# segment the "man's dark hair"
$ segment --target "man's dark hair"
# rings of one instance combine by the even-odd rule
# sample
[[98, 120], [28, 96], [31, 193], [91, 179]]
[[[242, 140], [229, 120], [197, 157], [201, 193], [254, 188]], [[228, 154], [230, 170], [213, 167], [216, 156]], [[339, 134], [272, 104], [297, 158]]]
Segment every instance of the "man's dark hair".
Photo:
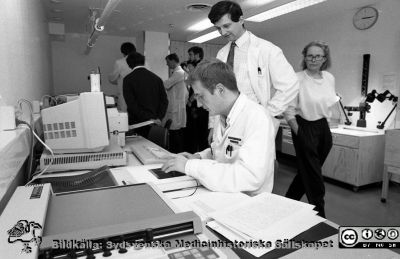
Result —
[[241, 8], [240, 5], [235, 2], [231, 1], [221, 1], [212, 6], [212, 7], [208, 15], [209, 20], [214, 24], [220, 20], [224, 15], [228, 14], [230, 15], [230, 19], [234, 22], [238, 22], [243, 13]]
[[204, 56], [204, 52], [202, 48], [198, 46], [194, 46], [190, 48], [189, 47], [188, 53], [191, 52], [193, 52], [195, 55], [198, 54], [201, 60], [202, 60]]
[[137, 52], [132, 52], [127, 56], [126, 61], [129, 67], [132, 69], [137, 66], [143, 66], [145, 62], [145, 57], [141, 54]]
[[177, 54], [175, 53], [173, 53], [168, 55], [167, 54], [166, 59], [177, 62], [178, 64], [179, 62], [179, 58]]
[[120, 49], [122, 54], [126, 56], [133, 52], [136, 52], [136, 48], [135, 45], [130, 42], [126, 42], [122, 44]]

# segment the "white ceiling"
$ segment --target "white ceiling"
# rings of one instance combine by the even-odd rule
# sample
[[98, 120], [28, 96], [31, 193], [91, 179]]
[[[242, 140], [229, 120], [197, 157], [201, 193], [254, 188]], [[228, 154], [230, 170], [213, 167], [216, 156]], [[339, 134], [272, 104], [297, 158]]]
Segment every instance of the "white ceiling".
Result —
[[[187, 5], [195, 3], [215, 4], [219, 0], [121, 0], [108, 20], [102, 33], [109, 35], [126, 36], [134, 36], [137, 32], [144, 31], [148, 31], [169, 32], [171, 40], [176, 40], [185, 41], [195, 33], [192, 31], [188, 31], [187, 28], [199, 21], [207, 17], [209, 11], [190, 11], [186, 9]], [[246, 22], [246, 26], [256, 34], [262, 35], [266, 31], [283, 30], [290, 27], [340, 13], [346, 10], [356, 10], [360, 7], [367, 5], [372, 5], [380, 0], [326, 0], [328, 1], [313, 6], [260, 23], [254, 23]], [[65, 24], [65, 33], [89, 33], [91, 30], [89, 23], [90, 10], [97, 10], [101, 13], [109, 0], [42, 0], [46, 9], [47, 18], [49, 22], [61, 23]], [[269, 4], [262, 4], [267, 0], [236, 0], [243, 8], [245, 18], [252, 14], [269, 9], [278, 4], [287, 2], [290, 0], [278, 0]], [[211, 42], [217, 43], [221, 43], [219, 39]]]

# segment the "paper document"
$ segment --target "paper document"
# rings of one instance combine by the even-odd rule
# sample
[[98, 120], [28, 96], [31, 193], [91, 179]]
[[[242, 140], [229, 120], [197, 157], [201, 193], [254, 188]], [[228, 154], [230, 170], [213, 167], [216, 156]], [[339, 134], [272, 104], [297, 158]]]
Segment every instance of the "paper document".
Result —
[[255, 256], [259, 256], [273, 249], [278, 240], [290, 239], [319, 223], [326, 220], [315, 215], [317, 213], [313, 209], [313, 205], [293, 200], [277, 195], [269, 193], [263, 193], [241, 202], [209, 214], [211, 218], [215, 219], [216, 223], [211, 223], [210, 227], [216, 227], [216, 230], [229, 239], [233, 238], [236, 240], [262, 240], [271, 244], [270, 249], [244, 249]]
[[129, 130], [131, 130], [137, 128], [143, 127], [148, 125], [155, 124], [155, 121], [153, 120], [149, 120], [144, 122], [133, 124], [134, 125], [129, 125]]
[[201, 217], [202, 221], [206, 221], [210, 219], [209, 214], [221, 209], [231, 206], [236, 203], [250, 199], [248, 195], [241, 193], [228, 193], [220, 192], [200, 191], [205, 188], [200, 188], [196, 193], [196, 195], [188, 197], [183, 198], [178, 200], [174, 200], [174, 203], [183, 211], [193, 211]]

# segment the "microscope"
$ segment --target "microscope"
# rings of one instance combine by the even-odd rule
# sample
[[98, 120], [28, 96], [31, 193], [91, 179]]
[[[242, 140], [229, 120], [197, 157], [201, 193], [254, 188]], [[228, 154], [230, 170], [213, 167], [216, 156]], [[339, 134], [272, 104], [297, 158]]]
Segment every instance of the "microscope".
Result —
[[[379, 129], [383, 129], [385, 125], [386, 122], [390, 116], [397, 107], [397, 105], [398, 97], [391, 94], [389, 90], [387, 90], [382, 93], [378, 94], [376, 90], [372, 90], [372, 92], [368, 93], [364, 101], [360, 102], [359, 106], [344, 106], [344, 108], [341, 102], [340, 103], [342, 109], [346, 116], [345, 110], [348, 110], [348, 115], [352, 116], [351, 111], [359, 111], [360, 113], [359, 120], [358, 118], [356, 127], [366, 127], [366, 113], [371, 111], [370, 110], [371, 106], [368, 104], [374, 102], [375, 99], [382, 103], [383, 102], [387, 99], [393, 102], [394, 106], [383, 122], [378, 122], [377, 128]], [[345, 124], [350, 126], [351, 122], [348, 119], [347, 115]]]
[[[366, 127], [366, 112], [370, 112], [371, 106], [368, 104], [371, 103], [376, 99], [377, 93], [374, 89], [371, 93], [367, 94], [367, 95], [364, 100], [359, 103], [359, 106], [344, 106], [343, 108], [343, 105], [339, 99], [339, 101], [344, 114], [345, 114], [346, 120], [345, 125], [351, 125], [351, 123], [347, 116], [347, 114], [350, 116], [352, 115], [351, 111], [356, 111], [360, 112], [359, 118], [356, 125], [358, 127]], [[345, 109], [349, 112], [346, 114]]]

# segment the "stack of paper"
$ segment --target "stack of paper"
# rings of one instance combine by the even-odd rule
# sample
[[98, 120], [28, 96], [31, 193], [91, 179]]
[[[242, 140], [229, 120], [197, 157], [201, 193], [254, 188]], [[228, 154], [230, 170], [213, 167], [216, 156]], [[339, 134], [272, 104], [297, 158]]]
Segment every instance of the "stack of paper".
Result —
[[[252, 198], [247, 195], [239, 192], [239, 193], [212, 192], [208, 190], [203, 187], [199, 187], [196, 191], [195, 195], [177, 199], [173, 201], [178, 208], [182, 211], [193, 211], [200, 216], [202, 221], [208, 221], [213, 219], [208, 216], [217, 211], [231, 206], [238, 203]], [[188, 195], [179, 195], [182, 197]]]
[[249, 243], [251, 241], [254, 245], [267, 246], [262, 248], [248, 247], [244, 249], [255, 256], [258, 257], [274, 249], [277, 242], [284, 241], [284, 239], [291, 239], [315, 225], [326, 220], [316, 215], [317, 212], [313, 210], [314, 206], [277, 195], [269, 193], [264, 193], [251, 198], [246, 199], [241, 202], [217, 211], [211, 213], [207, 215], [215, 220], [207, 223], [207, 225], [224, 236], [232, 242], [240, 241]]

